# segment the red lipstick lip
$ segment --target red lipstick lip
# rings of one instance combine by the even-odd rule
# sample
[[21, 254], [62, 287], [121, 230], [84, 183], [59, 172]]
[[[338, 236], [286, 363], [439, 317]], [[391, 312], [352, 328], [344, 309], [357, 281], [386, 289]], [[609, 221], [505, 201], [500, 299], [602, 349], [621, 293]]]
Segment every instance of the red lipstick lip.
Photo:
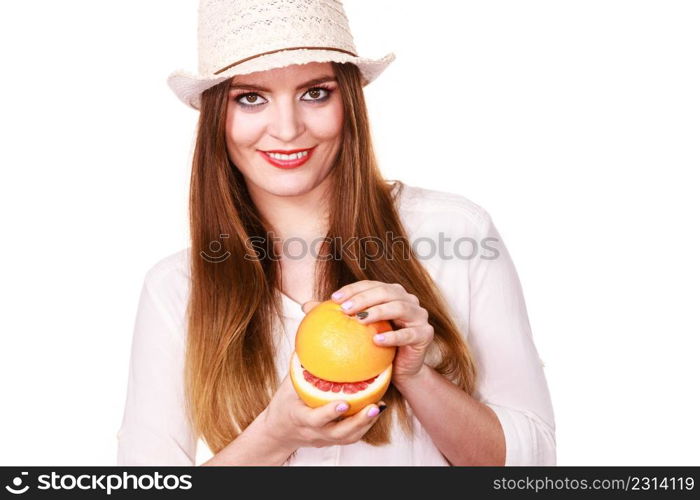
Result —
[[[278, 168], [285, 169], [291, 169], [296, 168], [306, 163], [310, 158], [315, 149], [315, 145], [313, 148], [292, 150], [288, 151], [278, 150], [267, 151], [258, 150], [261, 156], [269, 163]], [[308, 151], [308, 154], [300, 158], [292, 160], [281, 160], [270, 157], [267, 153], [271, 153], [290, 154], [304, 151]]]

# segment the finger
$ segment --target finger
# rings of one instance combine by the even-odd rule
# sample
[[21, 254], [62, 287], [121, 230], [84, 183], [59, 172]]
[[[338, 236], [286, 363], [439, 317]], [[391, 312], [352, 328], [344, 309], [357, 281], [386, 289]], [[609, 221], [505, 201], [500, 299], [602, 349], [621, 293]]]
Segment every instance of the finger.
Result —
[[393, 314], [390, 319], [401, 317], [402, 319], [410, 320], [412, 311], [418, 307], [409, 300], [409, 296], [401, 286], [401, 291], [390, 285], [383, 284], [383, 286], [377, 286], [357, 293], [340, 304], [341, 309], [351, 316], [361, 311], [368, 311], [375, 307], [380, 307], [385, 311]]
[[320, 303], [320, 301], [306, 301], [302, 306], [302, 311], [306, 314]]
[[432, 326], [428, 325], [424, 328], [404, 328], [392, 331], [388, 331], [373, 335], [373, 339], [376, 345], [387, 346], [398, 346], [413, 345], [417, 347], [428, 346], [434, 338], [434, 334]]
[[311, 408], [307, 406], [301, 411], [302, 415], [301, 417], [308, 426], [320, 428], [332, 421], [336, 419], [349, 409], [349, 405], [346, 401], [339, 399], [316, 408]]
[[361, 291], [386, 284], [382, 282], [369, 280], [362, 280], [344, 286], [335, 291], [331, 296], [332, 300], [338, 303], [344, 302], [357, 293]]
[[359, 321], [365, 324], [383, 320], [392, 320], [398, 323], [399, 326], [418, 326], [427, 323], [429, 315], [426, 309], [408, 300], [394, 300], [387, 302], [373, 305], [359, 310], [367, 313], [357, 317]]
[[371, 404], [352, 416], [346, 417], [334, 425], [332, 432], [333, 438], [337, 440], [341, 440], [349, 436], [358, 435], [363, 435], [376, 421], [381, 413], [379, 406], [380, 405], [386, 408], [386, 404], [382, 401], [377, 404]]

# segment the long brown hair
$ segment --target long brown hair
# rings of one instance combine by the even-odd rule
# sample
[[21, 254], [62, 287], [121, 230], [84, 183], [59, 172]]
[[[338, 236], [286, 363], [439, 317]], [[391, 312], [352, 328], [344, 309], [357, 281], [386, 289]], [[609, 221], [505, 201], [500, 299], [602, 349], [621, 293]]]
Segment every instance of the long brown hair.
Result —
[[[260, 258], [261, 249], [272, 255], [273, 247], [267, 236], [273, 232], [252, 201], [241, 173], [226, 154], [225, 124], [229, 79], [205, 91], [202, 96], [192, 167], [189, 207], [191, 240], [191, 292], [188, 307], [188, 330], [186, 346], [185, 387], [188, 412], [196, 437], [202, 437], [212, 451], [216, 454], [238, 436], [267, 406], [280, 381], [275, 368], [274, 331], [281, 316], [280, 293], [281, 274], [277, 260]], [[438, 357], [431, 366], [469, 394], [474, 393], [476, 374], [474, 361], [435, 284], [412, 250], [394, 202], [403, 185], [396, 181], [397, 191], [382, 177], [375, 158], [360, 73], [356, 65], [332, 63], [343, 104], [344, 120], [341, 144], [331, 173], [334, 177], [328, 217], [329, 231], [321, 254], [332, 257], [316, 260], [315, 300], [327, 300], [332, 292], [346, 284], [361, 280], [372, 280], [402, 284], [407, 291], [417, 296], [427, 312], [435, 334], [431, 351]], [[402, 395], [392, 384], [383, 399], [388, 405], [387, 411], [361, 439], [376, 446], [390, 442], [391, 421], [396, 417], [405, 433], [413, 434], [412, 422]], [[384, 258], [368, 258], [363, 238], [383, 242]], [[210, 244], [217, 241], [221, 254], [229, 257], [223, 260], [203, 258]], [[249, 243], [252, 238], [264, 243], [253, 249]], [[396, 241], [401, 241], [401, 255], [395, 255]]]

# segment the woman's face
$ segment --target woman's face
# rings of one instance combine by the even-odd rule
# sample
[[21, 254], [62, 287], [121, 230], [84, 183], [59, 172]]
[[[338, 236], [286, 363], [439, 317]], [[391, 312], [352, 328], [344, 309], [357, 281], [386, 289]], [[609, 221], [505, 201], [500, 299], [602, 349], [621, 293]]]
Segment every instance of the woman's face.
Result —
[[252, 195], [297, 196], [312, 192], [328, 178], [339, 148], [343, 119], [342, 102], [331, 63], [310, 63], [263, 71], [234, 77], [229, 92], [226, 117], [226, 141], [229, 158], [242, 173]]

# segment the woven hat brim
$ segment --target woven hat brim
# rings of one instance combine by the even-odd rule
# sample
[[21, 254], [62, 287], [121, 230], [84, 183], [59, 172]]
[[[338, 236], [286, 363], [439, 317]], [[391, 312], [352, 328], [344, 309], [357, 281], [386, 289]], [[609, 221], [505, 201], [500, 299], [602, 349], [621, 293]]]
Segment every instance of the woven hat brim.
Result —
[[167, 84], [179, 99], [184, 103], [195, 110], [199, 110], [202, 92], [233, 76], [283, 67], [294, 64], [304, 64], [312, 62], [325, 62], [352, 63], [358, 66], [363, 78], [363, 86], [369, 84], [378, 77], [395, 58], [395, 53], [390, 53], [379, 59], [373, 59], [354, 56], [333, 50], [311, 49], [297, 49], [270, 53], [241, 63], [214, 77], [197, 75], [186, 70], [176, 70], [167, 77]]

